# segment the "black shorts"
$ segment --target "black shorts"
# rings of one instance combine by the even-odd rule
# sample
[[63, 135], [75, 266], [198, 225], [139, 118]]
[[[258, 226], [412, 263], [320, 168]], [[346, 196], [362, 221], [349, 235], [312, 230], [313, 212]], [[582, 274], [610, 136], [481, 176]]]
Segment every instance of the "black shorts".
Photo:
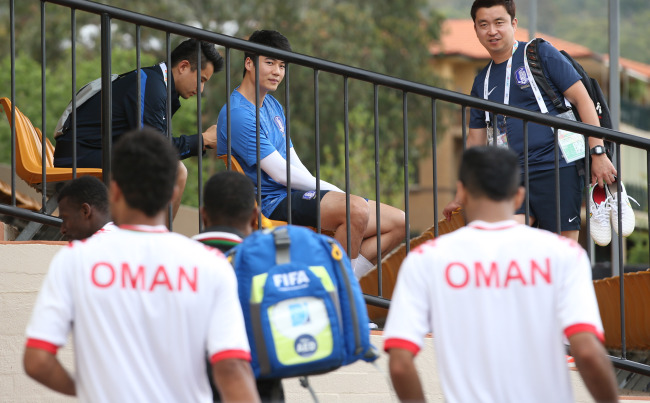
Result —
[[[292, 224], [314, 227], [317, 227], [317, 207], [322, 199], [329, 191], [320, 191], [320, 199], [317, 199], [316, 191], [302, 191], [298, 190], [291, 193], [291, 210]], [[287, 198], [285, 197], [277, 206], [268, 218], [272, 220], [284, 221], [288, 221], [287, 208]]]
[[[535, 220], [533, 226], [553, 232], [557, 232], [555, 189], [555, 170], [550, 170], [529, 172], [529, 191], [530, 214]], [[560, 203], [561, 231], [579, 230], [581, 222], [580, 215], [584, 185], [584, 177], [579, 175], [576, 166], [560, 167]], [[518, 214], [525, 214], [525, 201], [515, 213]]]

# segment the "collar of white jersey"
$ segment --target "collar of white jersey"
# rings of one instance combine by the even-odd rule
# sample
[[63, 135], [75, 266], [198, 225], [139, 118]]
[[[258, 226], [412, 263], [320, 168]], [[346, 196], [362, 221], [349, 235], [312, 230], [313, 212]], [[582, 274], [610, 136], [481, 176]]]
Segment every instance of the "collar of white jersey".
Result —
[[515, 220], [511, 219], [512, 220], [508, 220], [496, 222], [488, 222], [480, 220], [475, 220], [468, 224], [468, 228], [469, 227], [482, 230], [499, 230], [508, 229], [520, 225]]
[[164, 233], [169, 232], [168, 228], [164, 225], [157, 225], [153, 226], [149, 225], [143, 225], [134, 224], [130, 225], [120, 225], [118, 226], [120, 229], [139, 232], [158, 233]]

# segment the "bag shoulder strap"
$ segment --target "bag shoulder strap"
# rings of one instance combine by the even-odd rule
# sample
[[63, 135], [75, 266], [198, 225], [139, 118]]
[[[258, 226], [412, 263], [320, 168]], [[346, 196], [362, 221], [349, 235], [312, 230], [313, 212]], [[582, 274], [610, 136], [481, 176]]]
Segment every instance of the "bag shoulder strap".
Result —
[[273, 234], [274, 242], [276, 250], [276, 265], [286, 264], [290, 262], [290, 253], [289, 249], [290, 243], [290, 239], [287, 227], [280, 227], [273, 230]]
[[539, 57], [538, 47], [540, 43], [545, 42], [545, 40], [541, 38], [535, 38], [527, 44], [525, 56], [527, 60], [530, 70], [537, 85], [544, 91], [551, 101], [556, 109], [562, 111], [566, 111], [567, 109], [562, 100], [549, 84], [544, 72], [543, 66]]

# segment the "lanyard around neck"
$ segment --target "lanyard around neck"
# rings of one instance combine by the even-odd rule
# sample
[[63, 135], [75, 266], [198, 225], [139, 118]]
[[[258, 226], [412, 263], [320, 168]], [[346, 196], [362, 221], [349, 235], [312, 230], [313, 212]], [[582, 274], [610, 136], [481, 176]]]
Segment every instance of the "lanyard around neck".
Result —
[[159, 65], [162, 71], [165, 85], [167, 86], [168, 79], [167, 76], [167, 67], [165, 62], [161, 62]]
[[[504, 99], [503, 104], [508, 105], [509, 103], [510, 90], [511, 74], [512, 62], [513, 56], [517, 49], [519, 44], [518, 41], [515, 41], [510, 58], [508, 60], [506, 68], [505, 81], [504, 95]], [[489, 94], [491, 91], [488, 90], [489, 86], [489, 79], [492, 65], [494, 61], [491, 61], [487, 71], [486, 76], [484, 82], [484, 99], [488, 100]], [[488, 125], [490, 125], [490, 119], [489, 112], [485, 110], [485, 120]]]

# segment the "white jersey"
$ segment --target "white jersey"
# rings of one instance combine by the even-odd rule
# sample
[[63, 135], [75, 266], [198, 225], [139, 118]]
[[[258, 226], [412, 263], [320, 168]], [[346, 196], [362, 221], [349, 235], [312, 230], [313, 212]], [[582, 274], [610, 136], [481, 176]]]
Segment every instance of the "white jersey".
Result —
[[72, 330], [74, 338], [77, 395], [82, 402], [210, 402], [212, 395], [206, 373], [206, 356], [213, 363], [222, 359], [234, 358], [250, 360], [250, 354], [234, 271], [221, 252], [175, 233], [171, 233], [163, 226], [123, 226], [106, 233], [70, 243], [54, 257], [36, 303], [27, 331], [27, 346], [45, 349], [53, 353], [66, 342], [68, 333]]
[[517, 224], [513, 221], [490, 223], [475, 221], [468, 226], [424, 244], [412, 251], [401, 266], [385, 329], [385, 349], [403, 348], [417, 354], [427, 333], [433, 332], [441, 383], [446, 401], [451, 402], [546, 402], [569, 402], [573, 400], [565, 354], [564, 338], [580, 332], [593, 332], [603, 341], [603, 330], [591, 277], [591, 267], [584, 250], [575, 242], [552, 233]]

